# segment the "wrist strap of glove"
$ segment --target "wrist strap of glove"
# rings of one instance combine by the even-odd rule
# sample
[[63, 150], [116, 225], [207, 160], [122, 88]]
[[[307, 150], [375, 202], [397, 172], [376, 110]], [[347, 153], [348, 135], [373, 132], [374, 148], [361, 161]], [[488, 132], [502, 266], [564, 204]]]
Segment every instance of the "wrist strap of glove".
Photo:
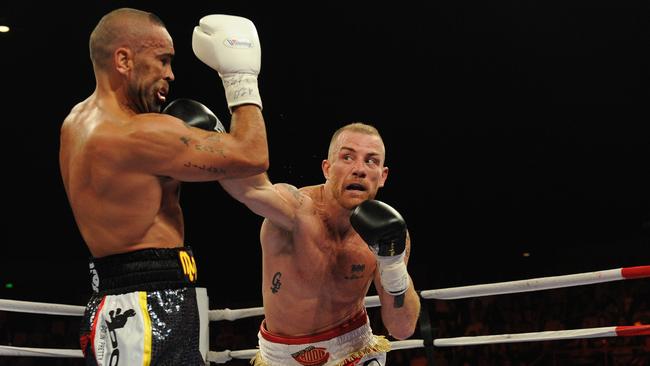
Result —
[[407, 268], [404, 259], [405, 254], [404, 251], [401, 255], [393, 256], [377, 256], [378, 268], [380, 275], [382, 285], [387, 293], [393, 296], [398, 296], [406, 292], [409, 287], [410, 283], [408, 276]]
[[232, 107], [244, 104], [256, 104], [262, 110], [262, 103], [258, 88], [257, 77], [256, 75], [248, 74], [230, 74], [221, 76], [229, 109], [232, 114]]

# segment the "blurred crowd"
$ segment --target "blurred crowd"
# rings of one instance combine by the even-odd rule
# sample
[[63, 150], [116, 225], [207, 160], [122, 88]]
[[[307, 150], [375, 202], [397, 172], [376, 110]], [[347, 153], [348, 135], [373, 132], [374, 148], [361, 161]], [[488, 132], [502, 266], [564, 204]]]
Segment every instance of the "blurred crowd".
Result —
[[[423, 300], [423, 311], [427, 311], [431, 322], [433, 338], [521, 333], [599, 327], [650, 324], [650, 288], [644, 280], [632, 280], [518, 294], [490, 296], [455, 300]], [[650, 365], [650, 337], [646, 336], [580, 339], [453, 347], [436, 347], [431, 350], [432, 364], [427, 358], [427, 350], [420, 348], [393, 351], [388, 354], [388, 366], [498, 365], [503, 366], [562, 365]], [[26, 347], [79, 349], [78, 335], [79, 317], [31, 314], [0, 311], [0, 345]], [[210, 349], [214, 351], [255, 349], [257, 341], [257, 330], [262, 317], [254, 317], [231, 321], [211, 322], [210, 327]], [[83, 365], [83, 360], [72, 358], [16, 357], [0, 356], [0, 366], [69, 365]], [[369, 316], [375, 333], [390, 337], [382, 326], [378, 308], [369, 308]], [[226, 364], [233, 366], [249, 365], [248, 360], [234, 359]], [[418, 330], [411, 339], [420, 339], [424, 336]]]

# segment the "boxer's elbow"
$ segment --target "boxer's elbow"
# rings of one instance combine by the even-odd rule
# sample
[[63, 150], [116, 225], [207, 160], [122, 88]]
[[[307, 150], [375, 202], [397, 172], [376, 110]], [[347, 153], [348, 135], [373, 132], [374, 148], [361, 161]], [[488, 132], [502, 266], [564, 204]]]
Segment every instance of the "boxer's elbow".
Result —
[[251, 150], [247, 154], [240, 156], [237, 163], [238, 167], [237, 172], [238, 177], [246, 177], [254, 175], [261, 174], [267, 171], [269, 167], [269, 159], [268, 152], [264, 149], [260, 151], [255, 151]]
[[416, 322], [403, 321], [405, 322], [396, 322], [391, 326], [387, 328], [391, 336], [398, 340], [403, 340], [407, 339], [413, 335], [415, 331], [416, 326]]
[[263, 173], [267, 171], [270, 165], [269, 159], [268, 148], [260, 148], [252, 154], [249, 154], [250, 157], [249, 162], [250, 168], [253, 175]]

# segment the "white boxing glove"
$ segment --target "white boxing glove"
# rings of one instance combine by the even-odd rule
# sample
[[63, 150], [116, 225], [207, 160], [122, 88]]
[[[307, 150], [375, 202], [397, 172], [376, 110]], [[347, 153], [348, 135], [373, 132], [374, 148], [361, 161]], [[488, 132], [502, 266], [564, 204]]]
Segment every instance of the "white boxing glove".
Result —
[[261, 64], [261, 47], [255, 26], [250, 20], [243, 17], [219, 14], [213, 14], [201, 18], [198, 26], [193, 29], [192, 47], [195, 54], [200, 60], [218, 72], [224, 86], [228, 106], [231, 112], [233, 107], [244, 104], [255, 104], [262, 109], [262, 104], [258, 88], [257, 77], [259, 73]]

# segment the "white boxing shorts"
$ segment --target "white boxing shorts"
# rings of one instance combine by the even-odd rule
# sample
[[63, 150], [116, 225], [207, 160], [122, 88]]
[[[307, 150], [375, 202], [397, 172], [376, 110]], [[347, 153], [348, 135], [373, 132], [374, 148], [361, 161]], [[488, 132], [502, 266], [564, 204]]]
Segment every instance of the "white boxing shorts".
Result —
[[382, 336], [373, 335], [365, 309], [344, 323], [332, 329], [308, 336], [298, 337], [290, 337], [275, 335], [267, 330], [263, 321], [258, 332], [259, 350], [251, 363], [258, 366], [385, 366], [386, 354], [390, 349], [390, 342]]

